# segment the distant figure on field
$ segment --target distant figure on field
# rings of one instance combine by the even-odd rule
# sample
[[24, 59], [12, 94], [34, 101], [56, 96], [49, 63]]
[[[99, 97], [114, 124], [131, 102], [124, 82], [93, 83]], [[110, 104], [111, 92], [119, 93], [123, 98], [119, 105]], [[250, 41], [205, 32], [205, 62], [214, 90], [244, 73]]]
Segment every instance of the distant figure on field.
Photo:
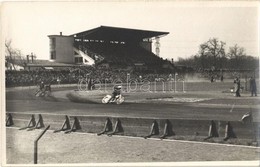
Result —
[[214, 82], [214, 78], [212, 74], [210, 81], [212, 82], [210, 83]]
[[90, 76], [87, 81], [88, 85], [88, 90], [92, 90], [92, 78]]
[[221, 82], [223, 82], [223, 78], [224, 80], [223, 76], [222, 74], [220, 78]]
[[93, 88], [93, 82], [92, 78], [90, 74], [87, 74], [86, 76], [87, 88], [88, 90], [92, 90]]
[[57, 77], [57, 81], [58, 85], [60, 85], [61, 81], [60, 77]]
[[240, 81], [238, 77], [236, 77], [234, 81], [234, 87], [235, 95], [236, 97], [240, 97], [241, 96], [240, 93]]
[[45, 86], [44, 82], [42, 80], [39, 85], [39, 90], [42, 91], [44, 90]]
[[251, 77], [250, 78], [250, 86], [251, 96], [253, 96], [253, 93], [256, 97], [257, 95], [257, 90], [255, 78]]

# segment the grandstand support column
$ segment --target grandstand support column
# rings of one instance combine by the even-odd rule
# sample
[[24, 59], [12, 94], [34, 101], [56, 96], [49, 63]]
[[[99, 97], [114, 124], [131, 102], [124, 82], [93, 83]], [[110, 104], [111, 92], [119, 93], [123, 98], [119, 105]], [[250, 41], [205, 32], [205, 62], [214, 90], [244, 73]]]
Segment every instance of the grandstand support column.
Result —
[[157, 56], [159, 56], [160, 50], [160, 38], [159, 37], [155, 37], [155, 51]]
[[84, 53], [84, 36], [82, 36], [81, 40], [82, 50]]

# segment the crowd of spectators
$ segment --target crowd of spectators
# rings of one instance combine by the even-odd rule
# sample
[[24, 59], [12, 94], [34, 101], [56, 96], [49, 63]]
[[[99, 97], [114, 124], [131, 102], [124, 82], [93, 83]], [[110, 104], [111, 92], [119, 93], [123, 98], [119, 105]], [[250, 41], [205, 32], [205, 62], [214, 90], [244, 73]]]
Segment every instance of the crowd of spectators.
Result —
[[170, 78], [169, 74], [155, 74], [140, 72], [128, 71], [124, 70], [108, 69], [100, 69], [92, 67], [70, 67], [72, 68], [67, 68], [51, 70], [45, 70], [41, 69], [37, 70], [10, 71], [5, 71], [5, 77], [6, 87], [25, 86], [29, 86], [36, 85], [43, 81], [44, 83], [53, 85], [56, 84], [74, 84], [78, 83], [83, 79], [90, 78], [94, 81], [101, 83], [127, 82], [127, 74], [129, 74], [129, 79], [138, 81], [145, 80], [154, 81], [159, 79], [166, 80]]
[[[7, 70], [5, 73], [5, 79], [6, 87], [25, 86], [34, 86], [38, 84], [43, 81], [44, 83], [53, 85], [58, 84], [76, 84], [85, 79], [90, 78], [96, 83], [120, 83], [118, 82], [126, 83], [128, 79], [132, 81], [134, 80], [139, 82], [146, 81], [151, 81], [149, 82], [158, 81], [167, 81], [175, 79], [174, 73], [157, 73], [146, 71], [141, 71], [143, 72], [132, 70], [108, 68], [96, 68], [91, 66], [85, 67], [87, 66], [78, 67], [74, 67], [62, 68], [50, 70], [43, 69], [33, 70], [29, 70], [15, 71]], [[183, 80], [185, 75], [185, 78], [194, 78], [209, 79], [213, 78], [216, 79], [220, 79], [221, 77], [218, 73], [214, 73], [209, 71], [203, 72], [187, 73], [183, 73], [179, 72], [176, 78], [178, 81]], [[224, 77], [227, 78], [229, 73]]]
[[59, 80], [60, 83], [76, 83], [80, 75], [75, 72], [71, 72], [70, 70], [57, 70], [53, 71], [41, 70], [31, 70], [29, 71], [6, 71], [6, 75], [5, 77], [6, 83], [6, 87], [21, 86], [27, 86], [36, 85], [40, 82], [42, 81], [45, 83], [53, 84], [57, 84]]

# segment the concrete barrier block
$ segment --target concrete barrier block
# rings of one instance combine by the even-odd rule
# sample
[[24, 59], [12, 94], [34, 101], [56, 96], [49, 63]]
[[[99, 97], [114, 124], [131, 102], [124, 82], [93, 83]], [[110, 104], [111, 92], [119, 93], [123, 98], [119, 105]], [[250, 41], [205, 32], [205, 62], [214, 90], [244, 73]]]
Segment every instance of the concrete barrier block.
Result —
[[[208, 136], [208, 132], [209, 126], [210, 125], [208, 120], [192, 120], [174, 119], [170, 119], [169, 121], [171, 122], [172, 126], [172, 131], [176, 134], [174, 135], [183, 136], [192, 136], [195, 134], [199, 136], [203, 136], [207, 137]], [[164, 122], [162, 121], [160, 121], [160, 129], [163, 129], [164, 127]]]
[[73, 121], [72, 121], [74, 117], [77, 117], [80, 123], [81, 127], [81, 132], [94, 133], [99, 133], [104, 128], [104, 124], [106, 120], [106, 117], [102, 117], [88, 116], [70, 116], [71, 123], [73, 123]]
[[112, 135], [120, 133], [121, 134], [125, 133], [124, 132], [124, 128], [123, 128], [121, 120], [118, 118], [116, 118], [116, 122], [114, 123], [114, 127], [112, 132], [107, 134], [109, 135], [107, 136], [112, 136]]
[[66, 130], [65, 133], [69, 133], [77, 131], [82, 130], [81, 124], [78, 118], [79, 117], [74, 116], [73, 119], [69, 119], [72, 120], [73, 120], [73, 122], [71, 126], [71, 129]]
[[[120, 118], [120, 120], [124, 130], [124, 135], [133, 136], [138, 136], [143, 137], [148, 135], [150, 131], [151, 126], [153, 122], [153, 119], [149, 119], [135, 118]], [[112, 119], [112, 120], [115, 124], [116, 120], [116, 119]]]
[[14, 125], [13, 118], [11, 113], [7, 113], [6, 116], [6, 126], [10, 126]]

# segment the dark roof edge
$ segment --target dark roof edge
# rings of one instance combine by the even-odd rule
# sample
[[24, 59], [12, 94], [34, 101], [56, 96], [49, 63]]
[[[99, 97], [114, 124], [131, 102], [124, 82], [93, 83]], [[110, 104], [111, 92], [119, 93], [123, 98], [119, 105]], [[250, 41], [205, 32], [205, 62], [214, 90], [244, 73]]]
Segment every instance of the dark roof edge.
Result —
[[[101, 25], [101, 26], [88, 30], [77, 33], [75, 33], [69, 36], [74, 36], [74, 35], [83, 33], [88, 32], [92, 32], [98, 29], [103, 27], [104, 28], [109, 28], [118, 29], [129, 30], [133, 31], [132, 30], [136, 31], [140, 31], [153, 32], [163, 33], [163, 35], [166, 35], [170, 33], [168, 32], [159, 31], [145, 30], [137, 29], [125, 28], [119, 27], [105, 26]], [[162, 36], [161, 34], [160, 36]]]
[[49, 37], [71, 37], [71, 35], [46, 35]]
[[69, 36], [73, 36], [77, 34], [81, 34], [81, 33], [93, 31], [97, 30], [97, 29], [102, 27], [103, 26], [98, 26], [100, 27], [93, 28], [89, 30], [83, 31], [69, 35]]
[[100, 27], [110, 28], [119, 29], [129, 30], [142, 31], [153, 32], [157, 32], [162, 33], [169, 34], [169, 32], [158, 31], [148, 30], [139, 29], [125, 28], [119, 27], [105, 26], [101, 25]]

